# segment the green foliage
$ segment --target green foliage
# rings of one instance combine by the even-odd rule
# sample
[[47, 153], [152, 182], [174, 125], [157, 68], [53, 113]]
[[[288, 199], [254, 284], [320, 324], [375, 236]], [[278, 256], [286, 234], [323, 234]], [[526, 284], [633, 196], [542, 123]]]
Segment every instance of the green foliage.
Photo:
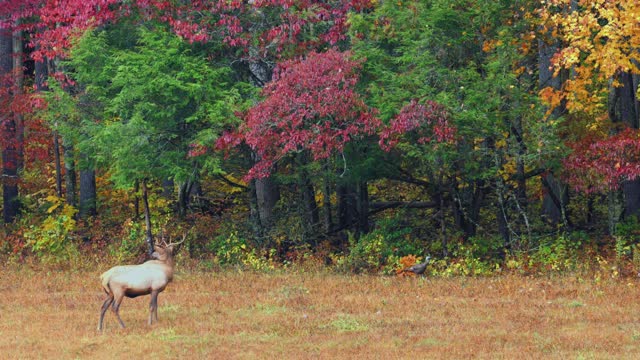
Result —
[[[275, 265], [262, 253], [258, 249], [250, 247], [245, 239], [239, 235], [237, 231], [233, 230], [226, 234], [222, 234], [212, 239], [206, 246], [207, 250], [213, 253], [218, 264], [225, 266], [233, 265], [246, 267], [258, 271], [266, 271], [275, 269]], [[268, 254], [273, 257], [275, 250], [273, 250]]]
[[[123, 32], [118, 28], [108, 27], [100, 31], [86, 33], [75, 46], [66, 65], [72, 69], [72, 75], [82, 90], [75, 100], [75, 105], [82, 118], [82, 132], [86, 134], [79, 146], [83, 152], [90, 154], [97, 163], [108, 169], [115, 184], [121, 187], [131, 187], [134, 182], [149, 178], [184, 181], [206, 166], [212, 171], [219, 171], [219, 161], [192, 150], [212, 143], [225, 126], [235, 121], [234, 112], [243, 108], [243, 99], [252, 91], [250, 87], [232, 81], [230, 67], [212, 67], [202, 50], [185, 42], [162, 27], [149, 24], [149, 26], [130, 27], [127, 41], [122, 41]], [[117, 25], [123, 27], [131, 26], [126, 24]]]
[[580, 236], [562, 235], [557, 237], [543, 240], [533, 252], [528, 259], [528, 266], [535, 269], [540, 268], [546, 271], [558, 272], [567, 271], [573, 271], [578, 269], [580, 265], [579, 252], [583, 244], [584, 239]]
[[384, 240], [384, 236], [379, 233], [372, 233], [356, 238], [353, 233], [348, 232], [349, 254], [341, 261], [337, 264], [339, 267], [356, 273], [377, 271], [385, 262], [385, 255], [389, 249]]
[[462, 257], [466, 258], [468, 257], [482, 259], [491, 259], [498, 258], [504, 247], [503, 239], [498, 236], [475, 236], [467, 240], [467, 244], [458, 244], [451, 249], [451, 253], [453, 257]]
[[68, 142], [74, 142], [78, 137], [78, 126], [80, 122], [80, 114], [76, 106], [75, 99], [67, 92], [63, 89], [59, 82], [53, 80], [49, 82], [49, 90], [42, 95], [47, 103], [47, 108], [37, 112], [38, 116], [49, 123], [52, 129], [58, 132]]
[[[49, 81], [49, 90], [43, 94], [49, 106], [37, 114], [62, 136], [65, 145], [73, 145], [90, 162], [119, 188], [127, 189], [140, 180], [149, 180], [153, 229], [174, 223], [175, 203], [158, 195], [157, 180], [197, 181], [207, 196], [222, 192], [212, 212], [235, 212], [212, 230], [210, 213], [198, 214], [201, 230], [189, 246], [190, 253], [209, 251], [214, 257], [202, 267], [210, 269], [215, 265], [238, 266], [259, 270], [274, 270], [275, 249], [285, 249], [288, 265], [315, 259], [325, 234], [317, 231], [296, 205], [303, 172], [317, 190], [327, 182], [332, 216], [336, 209], [336, 188], [387, 179], [404, 183], [398, 188], [389, 187], [370, 196], [371, 201], [433, 201], [444, 194], [445, 206], [438, 210], [446, 223], [446, 246], [436, 238], [436, 209], [420, 211], [410, 226], [399, 217], [385, 219], [378, 213], [374, 230], [367, 234], [348, 233], [348, 250], [345, 255], [333, 255], [339, 268], [347, 271], [392, 273], [406, 256], [447, 253], [450, 257], [436, 261], [429, 269], [433, 275], [489, 275], [507, 269], [538, 272], [576, 271], [587, 239], [581, 233], [569, 233], [553, 238], [535, 239], [535, 230], [548, 227], [539, 218], [533, 195], [542, 193], [537, 176], [526, 180], [528, 206], [520, 207], [520, 175], [557, 169], [564, 154], [565, 119], [547, 119], [539, 100], [536, 25], [525, 15], [530, 2], [444, 0], [372, 1], [374, 8], [352, 13], [349, 19], [351, 43], [339, 42], [340, 47], [350, 47], [356, 58], [365, 59], [357, 90], [369, 106], [376, 109], [381, 120], [388, 124], [410, 100], [433, 100], [445, 106], [459, 137], [455, 143], [436, 147], [420, 143], [408, 133], [390, 153], [380, 149], [374, 136], [349, 142], [340, 154], [322, 163], [297, 158], [279, 161], [276, 181], [280, 187], [280, 199], [267, 229], [257, 229], [255, 239], [238, 227], [240, 218], [256, 208], [243, 197], [222, 189], [202, 175], [239, 172], [236, 166], [247, 167], [256, 159], [246, 147], [226, 161], [211, 149], [223, 130], [231, 129], [241, 121], [236, 114], [248, 109], [257, 98], [258, 88], [238, 80], [247, 77], [247, 65], [261, 58], [256, 52], [230, 54], [224, 43], [192, 44], [173, 34], [169, 26], [151, 21], [121, 19], [88, 32], [76, 41], [68, 59], [56, 61], [56, 69], [65, 72], [73, 82]], [[70, 260], [77, 252], [73, 237], [86, 231], [76, 225], [74, 209], [64, 205], [61, 199], [49, 198], [53, 185], [25, 197], [23, 225], [2, 244], [2, 252], [33, 253], [43, 259]], [[99, 239], [114, 262], [128, 262], [146, 251], [142, 224], [126, 221], [131, 200], [125, 192], [114, 192], [102, 178], [105, 224], [123, 224], [118, 236]], [[633, 216], [617, 226], [614, 239], [616, 260], [640, 259], [637, 222]], [[529, 237], [514, 236], [518, 244], [503, 264], [504, 240], [495, 234], [497, 198], [513, 233], [525, 232], [522, 217], [529, 214], [526, 226]], [[316, 23], [304, 30], [306, 40], [315, 39], [329, 24]], [[252, 16], [268, 18], [280, 16], [280, 10], [266, 9]], [[31, 181], [41, 173], [26, 168], [20, 180]], [[314, 18], [318, 15], [312, 10], [300, 16]], [[328, 244], [325, 255], [337, 249]], [[296, 56], [305, 56], [302, 46]]]
[[79, 257], [79, 253], [76, 246], [73, 241], [73, 233], [76, 228], [75, 216], [77, 212], [75, 208], [66, 204], [62, 205], [62, 200], [56, 198], [53, 205], [49, 209], [50, 215], [45, 217], [43, 221], [38, 225], [31, 225], [23, 234], [26, 243], [25, 247], [33, 252], [46, 263], [64, 263]]
[[431, 270], [431, 275], [447, 277], [456, 276], [487, 276], [494, 275], [502, 270], [499, 263], [491, 260], [481, 259], [470, 255], [466, 257], [453, 258], [449, 261], [441, 260], [436, 261], [430, 268]]
[[391, 163], [389, 177], [397, 176], [398, 168], [430, 185], [423, 185], [431, 195], [449, 186], [453, 188], [462, 211], [473, 214], [480, 191], [486, 192], [489, 184], [506, 183], [500, 190], [509, 218], [516, 219], [512, 214], [519, 211], [513, 199], [517, 198], [515, 176], [537, 168], [556, 169], [565, 150], [559, 135], [561, 121], [541, 121], [545, 115], [534, 90], [537, 85], [535, 61], [536, 53], [529, 51], [533, 43], [531, 22], [523, 14], [529, 4], [487, 1], [433, 1], [378, 2], [373, 12], [353, 14], [350, 20], [355, 56], [365, 58], [362, 87], [370, 105], [379, 109], [383, 122], [391, 119], [413, 98], [438, 101], [448, 109], [451, 122], [456, 128], [460, 139], [456, 145], [435, 148], [419, 144], [408, 137], [398, 145], [397, 152], [380, 157]]
[[419, 244], [407, 240], [410, 233], [410, 229], [398, 226], [398, 219], [386, 219], [379, 222], [378, 226], [374, 230], [367, 234], [362, 234], [358, 239], [353, 232], [348, 232], [349, 253], [345, 256], [336, 258], [336, 262], [339, 269], [356, 273], [365, 272], [372, 272], [381, 270], [386, 273], [389, 273], [395, 269], [399, 257], [410, 254], [421, 253], [425, 250], [420, 248]]
[[147, 248], [144, 241], [145, 237], [145, 231], [142, 224], [140, 222], [128, 221], [124, 224], [122, 231], [123, 235], [114, 241], [110, 242], [106, 250], [115, 263], [127, 263], [132, 261], [146, 252]]
[[[501, 271], [502, 267], [502, 262], [498, 255], [503, 249], [502, 239], [496, 236], [476, 236], [470, 238], [466, 241], [452, 241], [448, 243], [448, 257], [440, 260], [435, 260], [430, 267], [431, 275], [438, 276], [484, 276], [493, 275]], [[440, 243], [436, 243], [432, 249], [433, 253], [439, 253], [442, 251]]]
[[636, 216], [630, 216], [623, 221], [616, 224], [615, 235], [614, 237], [615, 241], [615, 245], [616, 255], [618, 259], [626, 258], [628, 259], [634, 255], [634, 248], [639, 244], [640, 230], [640, 224]]

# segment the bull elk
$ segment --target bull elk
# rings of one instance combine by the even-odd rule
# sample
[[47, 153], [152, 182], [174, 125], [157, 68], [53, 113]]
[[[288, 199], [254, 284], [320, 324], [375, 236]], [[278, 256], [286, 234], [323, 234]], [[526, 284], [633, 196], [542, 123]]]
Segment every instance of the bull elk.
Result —
[[119, 315], [119, 307], [124, 297], [133, 298], [144, 295], [151, 295], [148, 325], [158, 321], [157, 308], [157, 295], [164, 290], [168, 283], [172, 281], [174, 270], [174, 253], [177, 246], [185, 241], [186, 235], [185, 233], [182, 240], [176, 243], [156, 243], [150, 260], [138, 265], [126, 265], [113, 267], [100, 276], [102, 287], [107, 296], [101, 308], [98, 330], [102, 332], [104, 315], [110, 305], [122, 329], [125, 325]]

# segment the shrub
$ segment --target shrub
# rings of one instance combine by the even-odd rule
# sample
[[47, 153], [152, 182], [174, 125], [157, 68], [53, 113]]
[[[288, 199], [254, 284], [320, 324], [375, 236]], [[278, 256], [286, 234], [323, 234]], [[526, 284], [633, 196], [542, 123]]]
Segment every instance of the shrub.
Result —
[[76, 221], [74, 218], [78, 210], [69, 205], [65, 204], [61, 207], [55, 206], [50, 207], [50, 213], [39, 225], [32, 225], [24, 232], [23, 236], [25, 240], [25, 247], [34, 253], [45, 262], [58, 264], [68, 262], [79, 259], [79, 252], [76, 245], [72, 242], [73, 232], [76, 228]]
[[340, 263], [338, 263], [339, 268], [357, 273], [377, 271], [385, 262], [388, 251], [388, 246], [382, 234], [375, 232], [361, 236], [358, 240], [353, 233], [348, 233], [349, 253], [346, 257], [342, 258]]
[[249, 246], [244, 238], [239, 236], [237, 231], [229, 231], [228, 235], [223, 234], [215, 237], [207, 244], [207, 250], [213, 253], [217, 261], [221, 265], [241, 265], [259, 271], [274, 270], [275, 266], [273, 262], [268, 259], [275, 257], [275, 248], [268, 253], [261, 252], [256, 249]]
[[143, 239], [145, 238], [145, 231], [142, 224], [129, 219], [123, 224], [122, 233], [119, 237], [120, 240], [110, 242], [107, 249], [108, 254], [113, 257], [113, 263], [123, 263], [130, 262], [145, 253], [146, 253], [146, 245]]
[[635, 216], [631, 216], [616, 225], [615, 240], [615, 246], [616, 256], [618, 260], [629, 259], [634, 255], [634, 248], [639, 244], [640, 232], [640, 224]]
[[575, 271], [580, 263], [579, 258], [579, 250], [585, 240], [580, 236], [572, 236], [563, 234], [555, 238], [548, 239], [545, 241], [541, 241], [537, 249], [535, 249], [529, 257], [528, 266], [531, 268], [538, 268], [541, 270], [550, 270], [554, 272], [567, 271]]

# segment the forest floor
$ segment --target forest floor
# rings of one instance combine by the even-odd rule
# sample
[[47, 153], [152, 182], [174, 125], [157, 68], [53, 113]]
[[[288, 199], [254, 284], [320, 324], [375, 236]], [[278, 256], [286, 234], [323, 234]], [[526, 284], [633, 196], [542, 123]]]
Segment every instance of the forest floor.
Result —
[[0, 268], [0, 359], [110, 359], [114, 358], [215, 359], [525, 359], [633, 359], [640, 355], [640, 279], [624, 279], [601, 281], [581, 279], [577, 276], [533, 277], [510, 275], [481, 278], [411, 278], [295, 272], [274, 274], [261, 274], [250, 272], [179, 272], [172, 283], [159, 297], [159, 323], [147, 326], [148, 297], [125, 299], [120, 311], [127, 328], [120, 329], [112, 313], [108, 312], [105, 319], [106, 329], [100, 334], [96, 329], [103, 297], [98, 280], [99, 272], [71, 272]]

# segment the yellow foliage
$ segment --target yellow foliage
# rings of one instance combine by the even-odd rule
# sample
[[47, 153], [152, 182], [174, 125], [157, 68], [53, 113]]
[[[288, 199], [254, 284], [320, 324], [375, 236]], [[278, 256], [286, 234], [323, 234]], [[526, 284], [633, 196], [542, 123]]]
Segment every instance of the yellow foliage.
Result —
[[52, 205], [47, 209], [47, 213], [50, 214], [55, 211], [58, 207], [64, 203], [63, 199], [57, 196], [53, 195], [50, 195], [45, 198], [45, 201], [50, 202]]
[[499, 171], [499, 175], [501, 176], [504, 181], [509, 181], [510, 178], [517, 172], [515, 159], [510, 159], [509, 161], [505, 163], [501, 169]]
[[[577, 8], [572, 0], [553, 0], [544, 2], [538, 11], [542, 32], [550, 35], [566, 45], [552, 60], [556, 77], [562, 69], [570, 69], [572, 73], [571, 79], [564, 82], [562, 90], [544, 89], [540, 92], [540, 96], [552, 109], [560, 105], [562, 100], [566, 100], [566, 108], [573, 113], [580, 112], [598, 117], [606, 113], [607, 97], [609, 90], [609, 81], [622, 72], [640, 73], [640, 54], [637, 50], [640, 45], [640, 1], [625, 1], [581, 0]], [[616, 80], [610, 85], [621, 86]]]
[[507, 146], [507, 142], [506, 139], [498, 139], [495, 144], [496, 148], [498, 149], [505, 148]]

